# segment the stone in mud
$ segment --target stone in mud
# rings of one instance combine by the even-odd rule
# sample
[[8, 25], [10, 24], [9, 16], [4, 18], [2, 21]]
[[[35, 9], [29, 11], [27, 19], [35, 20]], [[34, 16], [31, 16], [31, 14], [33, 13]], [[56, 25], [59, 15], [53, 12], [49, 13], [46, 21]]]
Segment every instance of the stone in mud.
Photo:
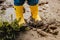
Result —
[[44, 37], [49, 35], [48, 34], [48, 33], [45, 32], [40, 29], [37, 29], [37, 33]]
[[55, 23], [57, 21], [54, 19], [48, 19], [47, 23], [50, 25]]
[[56, 22], [56, 26], [60, 26], [60, 22]]
[[55, 35], [58, 35], [59, 31], [56, 31], [51, 34]]
[[38, 29], [34, 28], [31, 30], [35, 31]]

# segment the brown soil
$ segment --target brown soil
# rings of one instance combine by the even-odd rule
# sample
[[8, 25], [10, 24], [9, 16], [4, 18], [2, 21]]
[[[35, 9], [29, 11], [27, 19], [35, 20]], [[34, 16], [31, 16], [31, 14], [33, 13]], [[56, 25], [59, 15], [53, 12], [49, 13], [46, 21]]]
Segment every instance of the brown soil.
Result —
[[[17, 37], [17, 40], [60, 40], [60, 0], [42, 0], [39, 2], [39, 14], [43, 20], [44, 25], [43, 26], [41, 26], [41, 28], [33, 28], [30, 30], [25, 32], [20, 32], [19, 36]], [[14, 14], [14, 12], [12, 12], [14, 10], [11, 5], [11, 7], [8, 6], [6, 5], [5, 7], [6, 7], [7, 9], [6, 9], [6, 15], [2, 16], [6, 18], [8, 18], [10, 22], [11, 21], [11, 19], [9, 19], [9, 15]], [[30, 14], [29, 6], [27, 4], [24, 5], [25, 6], [25, 10], [27, 11], [25, 12], [24, 16], [25, 16], [25, 18], [27, 18], [28, 19], [28, 17], [30, 17], [31, 14]], [[11, 12], [11, 9], [8, 8], [12, 8], [13, 10]], [[15, 15], [13, 15], [15, 19]], [[10, 4], [7, 4], [10, 5]], [[7, 14], [8, 14], [8, 17]], [[10, 12], [9, 11], [10, 10]], [[27, 17], [27, 16], [29, 16]], [[49, 27], [47, 28], [47, 27]], [[1, 8], [0, 8], [1, 9]], [[9, 9], [9, 10], [8, 9]], [[8, 11], [7, 11], [8, 10]], [[5, 17], [6, 16], [6, 17]], [[59, 32], [58, 31], [59, 31]], [[57, 34], [58, 33], [58, 34]]]

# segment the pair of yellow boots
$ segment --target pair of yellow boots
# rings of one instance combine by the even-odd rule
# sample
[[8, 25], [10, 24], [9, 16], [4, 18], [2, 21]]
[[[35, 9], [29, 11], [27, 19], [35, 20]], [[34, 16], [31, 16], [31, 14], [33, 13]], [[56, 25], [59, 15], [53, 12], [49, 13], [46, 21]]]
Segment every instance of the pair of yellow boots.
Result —
[[[19, 23], [18, 24], [20, 25], [25, 23], [25, 21], [23, 15], [24, 10], [22, 9], [25, 7], [21, 6], [14, 6], [16, 14], [16, 19], [19, 20], [20, 19]], [[36, 6], [30, 6], [31, 14], [32, 14], [32, 18], [36, 21], [39, 20], [37, 21], [41, 21], [41, 19], [38, 14], [38, 5], [34, 5]]]

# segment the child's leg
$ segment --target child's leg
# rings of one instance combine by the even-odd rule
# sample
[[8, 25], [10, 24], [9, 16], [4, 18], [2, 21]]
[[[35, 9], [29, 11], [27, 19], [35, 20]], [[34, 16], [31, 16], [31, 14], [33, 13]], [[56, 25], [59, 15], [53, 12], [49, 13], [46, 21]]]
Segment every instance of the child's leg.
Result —
[[19, 20], [20, 19], [19, 23], [18, 24], [20, 25], [25, 23], [23, 15], [23, 10], [24, 12], [23, 7], [24, 9], [23, 5], [25, 1], [26, 0], [14, 0], [14, 6], [16, 15], [16, 19]]
[[28, 0], [28, 5], [29, 3], [32, 15], [32, 18], [36, 21], [41, 21], [41, 19], [38, 14], [38, 1], [40, 0]]
[[25, 0], [14, 0], [14, 5], [18, 6], [22, 6], [24, 4]]

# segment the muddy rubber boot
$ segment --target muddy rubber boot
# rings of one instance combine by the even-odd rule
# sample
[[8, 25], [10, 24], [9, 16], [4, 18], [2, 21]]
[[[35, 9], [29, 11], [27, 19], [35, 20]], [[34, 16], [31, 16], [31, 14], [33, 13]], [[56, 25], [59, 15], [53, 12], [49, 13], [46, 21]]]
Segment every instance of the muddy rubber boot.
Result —
[[23, 10], [24, 12], [23, 8], [25, 7], [21, 6], [14, 6], [16, 15], [17, 22], [19, 19], [19, 23], [17, 24], [21, 25], [26, 23], [25, 22], [23, 15]]
[[18, 24], [21, 31], [28, 30], [30, 29], [26, 29], [28, 26], [24, 19], [23, 15], [24, 9], [23, 11], [24, 7], [22, 6], [14, 6], [16, 14], [16, 18], [18, 22], [19, 20]]
[[40, 16], [38, 14], [38, 5], [33, 5], [35, 6], [30, 6], [32, 18], [34, 20], [29, 23], [36, 27], [37, 26], [43, 25], [42, 24], [42, 20]]
[[42, 20], [38, 14], [38, 5], [34, 5], [36, 6], [30, 6], [32, 18], [36, 21], [41, 21]]

